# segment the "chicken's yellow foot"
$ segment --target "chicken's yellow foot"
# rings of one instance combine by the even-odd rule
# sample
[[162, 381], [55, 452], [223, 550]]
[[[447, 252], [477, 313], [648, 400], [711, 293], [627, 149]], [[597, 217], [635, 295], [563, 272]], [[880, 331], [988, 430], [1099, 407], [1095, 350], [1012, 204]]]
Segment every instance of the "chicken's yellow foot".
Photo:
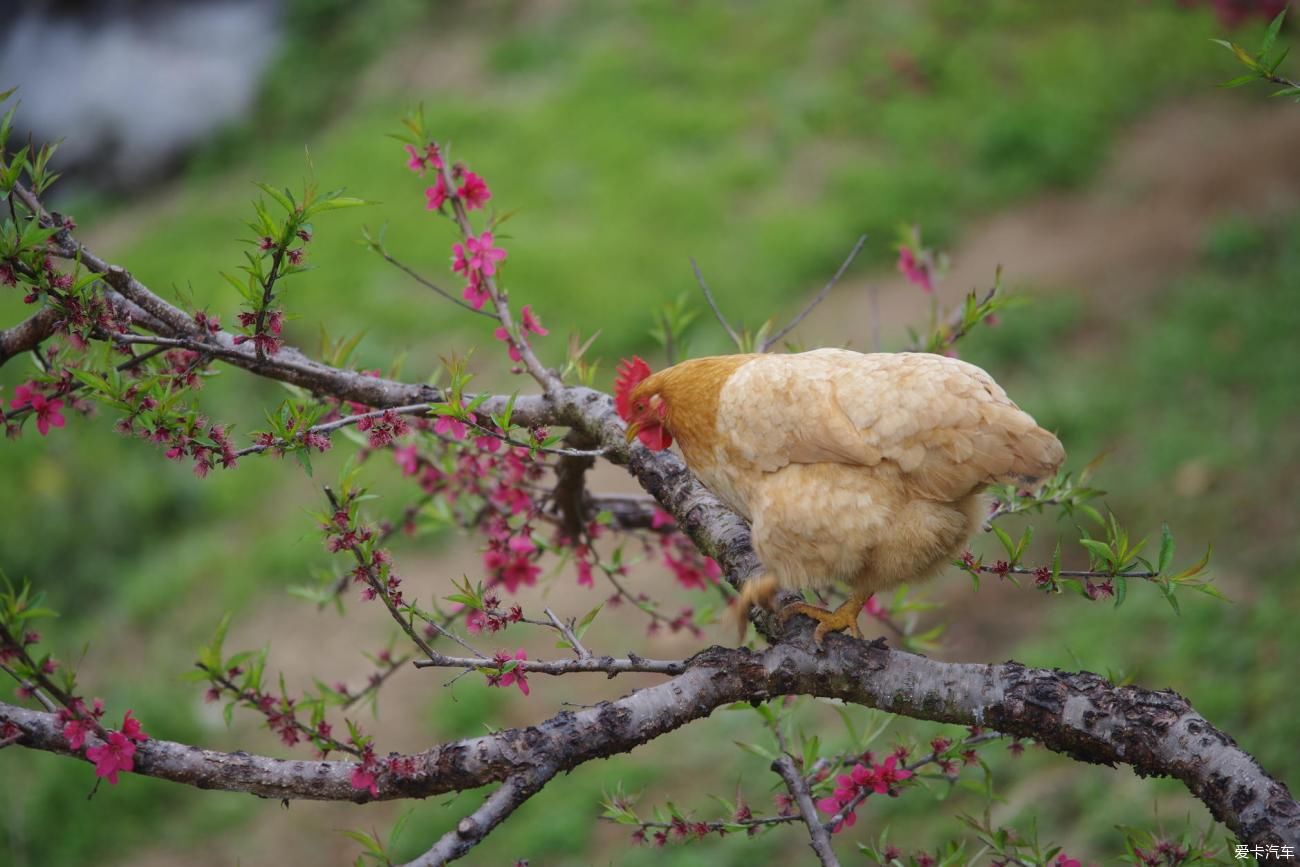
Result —
[[794, 603], [783, 607], [779, 615], [783, 623], [800, 613], [818, 622], [814, 635], [815, 643], [820, 647], [826, 634], [843, 630], [853, 637], [859, 639], [863, 637], [857, 625], [857, 620], [867, 597], [855, 594], [833, 611], [804, 603]]

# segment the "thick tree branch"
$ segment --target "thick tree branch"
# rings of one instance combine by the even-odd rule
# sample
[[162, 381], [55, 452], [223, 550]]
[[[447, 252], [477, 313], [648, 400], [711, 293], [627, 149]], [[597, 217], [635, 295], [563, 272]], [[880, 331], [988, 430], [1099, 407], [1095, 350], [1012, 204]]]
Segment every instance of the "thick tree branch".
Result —
[[0, 331], [0, 366], [17, 355], [34, 349], [55, 333], [57, 320], [61, 317], [59, 312], [52, 308], [44, 308], [18, 324]]
[[[1197, 713], [1183, 697], [1173, 692], [1114, 686], [1098, 675], [1029, 668], [1017, 663], [983, 665], [942, 662], [837, 635], [828, 636], [823, 653], [811, 645], [811, 624], [801, 621], [803, 630], [760, 654], [744, 649], [709, 648], [688, 661], [685, 673], [657, 685], [575, 712], [563, 712], [538, 725], [448, 743], [416, 755], [415, 774], [399, 778], [385, 772], [379, 779], [379, 799], [421, 797], [474, 788], [543, 767], [567, 771], [593, 760], [628, 751], [736, 701], [760, 701], [794, 693], [833, 698], [922, 719], [954, 724], [987, 726], [1006, 734], [1035, 739], [1048, 748], [1081, 761], [1109, 765], [1128, 764], [1141, 776], [1171, 776], [1183, 782], [1242, 842], [1300, 846], [1300, 808], [1284, 784], [1268, 775], [1248, 753]], [[135, 762], [139, 773], [199, 787], [248, 792], [266, 797], [367, 802], [369, 793], [351, 786], [353, 763], [280, 760], [243, 753], [221, 753], [161, 740], [141, 744]], [[0, 722], [11, 722], [23, 730], [22, 746], [72, 755], [56, 715], [0, 704]]]

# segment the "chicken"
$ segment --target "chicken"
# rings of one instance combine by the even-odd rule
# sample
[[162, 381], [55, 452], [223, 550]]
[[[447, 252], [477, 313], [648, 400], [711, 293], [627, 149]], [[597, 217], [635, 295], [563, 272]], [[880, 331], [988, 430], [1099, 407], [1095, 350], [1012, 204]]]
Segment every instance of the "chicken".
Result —
[[986, 516], [985, 486], [999, 483], [1032, 486], [1053, 474], [1065, 459], [1060, 441], [1017, 407], [985, 371], [964, 361], [926, 353], [860, 353], [839, 349], [823, 349], [797, 354], [748, 354], [691, 359], [654, 374], [640, 357], [620, 364], [615, 405], [628, 426], [627, 437], [658, 451], [677, 441], [687, 466], [712, 492], [751, 523], [753, 547], [765, 571], [744, 583], [736, 611], [743, 631], [751, 603], [769, 606], [777, 588], [824, 587], [840, 580], [851, 588], [850, 599], [834, 611], [796, 602], [779, 612], [783, 620], [801, 613], [819, 621], [814, 634], [818, 645], [829, 631], [846, 631], [858, 637], [857, 616], [871, 594], [932, 577], [962, 549]]

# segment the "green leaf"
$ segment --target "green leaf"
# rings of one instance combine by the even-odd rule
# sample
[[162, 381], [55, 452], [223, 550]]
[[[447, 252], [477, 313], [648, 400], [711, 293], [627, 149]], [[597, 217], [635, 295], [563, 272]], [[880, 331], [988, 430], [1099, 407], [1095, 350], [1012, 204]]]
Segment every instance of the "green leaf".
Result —
[[1267, 54], [1271, 49], [1279, 33], [1282, 26], [1288, 10], [1285, 8], [1273, 18], [1266, 31], [1258, 53], [1261, 56]]
[[733, 741], [737, 747], [748, 753], [758, 756], [769, 761], [774, 761], [776, 756], [773, 752], [759, 745], [740, 741]]
[[992, 530], [1005, 549], [1009, 559], [1014, 559], [1015, 551], [1015, 544], [1009, 534], [996, 525], [993, 525]]
[[1128, 587], [1128, 583], [1127, 579], [1121, 576], [1116, 576], [1114, 579], [1115, 601], [1114, 606], [1117, 610], [1126, 599]]
[[1157, 563], [1156, 570], [1159, 575], [1165, 572], [1172, 560], [1174, 549], [1174, 541], [1173, 536], [1167, 523], [1162, 525], [1161, 543]]
[[576, 635], [581, 638], [599, 613], [603, 608], [605, 603], [601, 603], [586, 614], [576, 625], [575, 630]]
[[1089, 539], [1080, 539], [1079, 542], [1082, 545], [1093, 555], [1095, 560], [1109, 565], [1114, 568], [1115, 564], [1115, 555], [1107, 544], [1099, 540]]
[[277, 189], [265, 183], [257, 182], [256, 186], [264, 192], [284, 208], [287, 212], [292, 213], [296, 210], [291, 197], [285, 192]]
[[1233, 88], [1242, 86], [1260, 80], [1261, 76], [1257, 73], [1250, 73], [1241, 75], [1219, 84], [1218, 87], [1223, 88]]
[[313, 471], [310, 454], [310, 449], [305, 445], [301, 448], [294, 449], [292, 453], [309, 478], [313, 475]]
[[318, 202], [310, 211], [316, 212], [372, 205], [376, 203], [361, 198], [340, 196]]

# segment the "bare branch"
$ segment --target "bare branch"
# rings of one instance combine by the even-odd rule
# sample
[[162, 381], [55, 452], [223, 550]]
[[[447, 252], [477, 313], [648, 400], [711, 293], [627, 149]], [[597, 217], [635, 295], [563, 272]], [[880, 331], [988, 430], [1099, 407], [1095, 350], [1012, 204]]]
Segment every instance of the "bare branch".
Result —
[[757, 352], [766, 352], [781, 339], [795, 328], [819, 305], [838, 282], [859, 254], [869, 236], [863, 234], [859, 238], [844, 261], [827, 283], [811, 301], [784, 327], [761, 343], [758, 348]]
[[409, 276], [422, 286], [431, 290], [444, 298], [474, 314], [496, 320], [496, 316], [485, 310], [477, 308], [452, 294], [421, 275], [405, 264], [392, 256], [384, 248], [371, 245], [373, 249], [385, 260]]
[[569, 643], [575, 654], [581, 659], [589, 658], [593, 655], [581, 642], [571, 625], [561, 620], [548, 606], [544, 612], [553, 626], [560, 632]]
[[478, 809], [458, 823], [456, 828], [446, 834], [428, 852], [403, 867], [439, 867], [464, 855], [549, 781], [556, 772], [556, 768], [537, 768], [529, 772], [508, 778]]
[[[619, 674], [636, 672], [677, 675], [687, 671], [688, 662], [680, 660], [661, 660], [647, 659], [634, 655], [623, 658], [593, 655], [578, 643], [575, 648], [580, 654], [579, 658], [568, 660], [514, 660], [515, 667], [520, 671], [558, 676], [563, 674], [599, 672], [613, 677]], [[479, 655], [472, 657], [453, 657], [435, 653], [432, 658], [415, 660], [414, 666], [418, 668], [442, 667], [472, 669], [497, 667], [495, 658]], [[572, 631], [560, 624], [560, 629], [568, 636]], [[576, 642], [576, 638], [567, 638], [572, 642]]]
[[799, 772], [789, 754], [784, 753], [772, 763], [771, 768], [781, 776], [799, 809], [810, 836], [810, 846], [824, 867], [839, 867], [839, 862], [832, 848], [829, 832], [817, 818], [816, 810], [807, 783]]
[[699, 286], [717, 319], [723, 327], [735, 345], [739, 348], [743, 345], [741, 338], [727, 320], [721, 311], [695, 259], [691, 257], [690, 262]]

